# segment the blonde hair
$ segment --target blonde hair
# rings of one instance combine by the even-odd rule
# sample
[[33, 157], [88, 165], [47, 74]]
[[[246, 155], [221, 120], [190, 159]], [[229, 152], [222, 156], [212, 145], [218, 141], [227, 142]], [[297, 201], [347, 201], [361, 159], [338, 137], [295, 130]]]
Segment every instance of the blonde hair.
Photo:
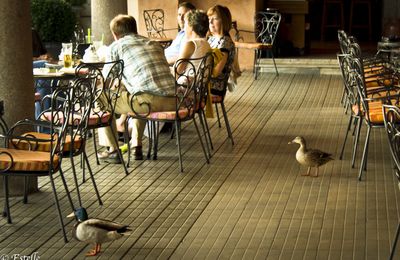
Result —
[[128, 34], [137, 34], [137, 27], [135, 18], [129, 15], [119, 14], [112, 19], [110, 23], [110, 29], [113, 33], [119, 37], [122, 37]]
[[232, 17], [229, 9], [225, 6], [220, 5], [216, 5], [208, 9], [207, 14], [209, 16], [216, 14], [221, 20], [222, 30], [224, 35], [229, 35], [229, 32], [232, 26]]

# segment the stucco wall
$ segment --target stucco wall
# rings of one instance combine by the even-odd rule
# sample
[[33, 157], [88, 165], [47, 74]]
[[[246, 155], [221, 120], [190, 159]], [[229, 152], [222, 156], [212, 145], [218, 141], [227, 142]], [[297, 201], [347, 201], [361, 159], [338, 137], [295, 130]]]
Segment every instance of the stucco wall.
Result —
[[169, 30], [165, 32], [167, 36], [174, 38], [178, 32], [177, 30], [178, 26], [176, 21], [177, 13], [178, 0], [154, 0], [150, 1], [146, 0], [139, 0], [131, 1], [133, 0], [128, 0], [128, 14], [133, 15], [138, 22], [138, 28], [139, 34], [147, 36], [143, 15], [143, 10], [152, 9], [164, 9], [164, 28], [169, 29], [176, 28], [173, 30]]

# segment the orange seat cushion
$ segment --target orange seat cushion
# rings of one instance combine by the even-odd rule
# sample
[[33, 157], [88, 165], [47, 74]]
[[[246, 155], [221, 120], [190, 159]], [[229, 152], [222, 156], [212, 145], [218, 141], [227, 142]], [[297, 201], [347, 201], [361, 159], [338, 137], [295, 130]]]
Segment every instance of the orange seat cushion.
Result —
[[[33, 142], [26, 140], [17, 139], [13, 139], [9, 144], [10, 149], [11, 148], [16, 148], [21, 150], [25, 150], [40, 151], [49, 152], [51, 147], [51, 142], [49, 141]], [[29, 133], [25, 133], [21, 136], [31, 136], [38, 139], [45, 139], [50, 140], [51, 136], [50, 134], [35, 132], [27, 132]], [[67, 135], [65, 141], [63, 149], [64, 153], [65, 152], [71, 151], [72, 142], [72, 139], [70, 135]], [[74, 148], [72, 151], [76, 151], [80, 149], [83, 143], [82, 137], [78, 135], [75, 137], [74, 144]], [[54, 141], [53, 146], [55, 143]]]
[[236, 48], [253, 49], [271, 49], [272, 47], [272, 45], [271, 44], [267, 44], [255, 42], [241, 42], [235, 41], [234, 43]]
[[[37, 171], [44, 172], [49, 171], [50, 163], [50, 153], [48, 152], [32, 151], [12, 149], [0, 148], [0, 169], [6, 169], [10, 167], [9, 171], [22, 171], [27, 172], [32, 171]], [[53, 168], [58, 170], [59, 166], [60, 160], [58, 156], [54, 156], [53, 161]], [[5, 153], [10, 153], [13, 160], [12, 166], [10, 156]]]
[[[382, 103], [379, 101], [373, 101], [375, 102], [370, 102], [368, 103], [369, 109], [369, 121], [374, 124], [382, 124], [384, 123], [384, 119], [382, 111]], [[357, 115], [360, 112], [364, 114], [365, 114], [364, 111], [363, 112], [361, 107], [361, 112], [358, 105], [353, 105], [352, 107], [353, 113]]]

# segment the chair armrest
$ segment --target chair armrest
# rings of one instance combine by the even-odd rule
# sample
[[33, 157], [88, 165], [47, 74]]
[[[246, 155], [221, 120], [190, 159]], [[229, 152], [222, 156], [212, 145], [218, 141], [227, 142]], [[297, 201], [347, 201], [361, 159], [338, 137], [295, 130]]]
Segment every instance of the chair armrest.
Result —
[[241, 36], [241, 33], [250, 33], [254, 34], [255, 33], [254, 31], [246, 30], [239, 29], [235, 29], [235, 33], [234, 38], [235, 41], [244, 41], [243, 36]]
[[134, 108], [134, 98], [139, 96], [147, 94], [161, 97], [172, 98], [176, 99], [176, 95], [164, 95], [164, 94], [147, 91], [140, 91], [138, 92], [137, 92], [133, 95], [131, 95], [130, 100], [130, 106], [135, 115], [135, 117], [139, 118], [146, 119], [148, 115], [152, 112], [151, 109], [151, 104], [147, 103], [141, 103], [140, 106], [145, 108], [145, 111], [147, 112], [142, 113], [138, 113]]
[[[28, 150], [30, 150], [35, 151], [40, 143], [49, 142], [53, 141], [54, 142], [57, 140], [53, 138], [54, 136], [49, 134], [49, 138], [39, 138], [33, 135], [29, 134], [15, 134], [16, 130], [20, 127], [26, 128], [26, 126], [46, 126], [46, 122], [27, 120], [21, 120], [12, 126], [6, 135], [1, 135], [2, 139], [3, 137], [5, 141], [5, 147], [9, 148], [18, 149], [20, 149], [19, 148], [18, 144], [22, 141], [26, 141], [24, 142], [28, 144]], [[12, 145], [12, 147], [8, 146]]]
[[163, 29], [163, 31], [169, 31], [176, 30], [177, 32], [178, 28], [166, 28], [168, 29]]

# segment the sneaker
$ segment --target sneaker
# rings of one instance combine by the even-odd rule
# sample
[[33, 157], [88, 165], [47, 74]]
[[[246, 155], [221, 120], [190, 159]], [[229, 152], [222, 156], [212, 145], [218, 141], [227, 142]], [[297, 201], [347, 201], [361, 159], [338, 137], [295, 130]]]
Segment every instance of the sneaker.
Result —
[[143, 160], [143, 157], [142, 146], [137, 146], [135, 147], [134, 148], [134, 159], [137, 160]]
[[115, 152], [111, 153], [110, 154], [108, 158], [104, 160], [104, 162], [112, 164], [121, 164], [121, 160], [116, 150]]
[[105, 161], [103, 162], [105, 162], [113, 164], [120, 164], [121, 162], [121, 160], [117, 152], [117, 150], [116, 150], [112, 152], [106, 151], [99, 153], [98, 154], [98, 158]]
[[98, 152], [97, 154], [99, 159], [105, 159], [109, 157], [110, 153], [108, 150], [106, 150], [102, 152]]

